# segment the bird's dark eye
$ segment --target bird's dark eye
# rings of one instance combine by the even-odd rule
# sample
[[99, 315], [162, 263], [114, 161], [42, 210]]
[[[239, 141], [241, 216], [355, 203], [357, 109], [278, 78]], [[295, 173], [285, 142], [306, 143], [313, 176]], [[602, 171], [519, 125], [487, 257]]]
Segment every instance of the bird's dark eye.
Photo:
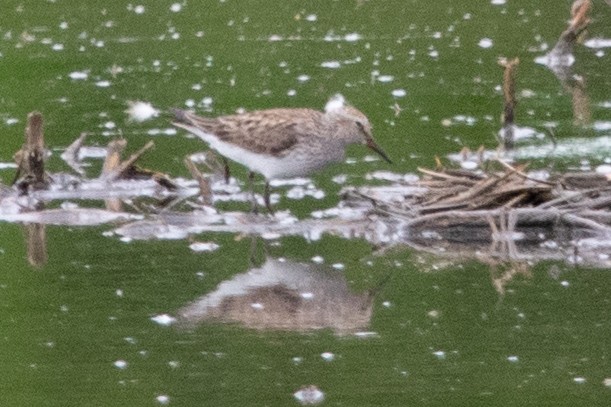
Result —
[[365, 128], [362, 122], [358, 121], [356, 121], [356, 124], [359, 129], [364, 132], [365, 132]]

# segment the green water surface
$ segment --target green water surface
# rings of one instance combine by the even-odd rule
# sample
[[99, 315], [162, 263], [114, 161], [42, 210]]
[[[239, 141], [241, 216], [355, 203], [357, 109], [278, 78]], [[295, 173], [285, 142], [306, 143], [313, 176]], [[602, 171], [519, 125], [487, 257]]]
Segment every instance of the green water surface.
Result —
[[[299, 406], [293, 394], [304, 386], [315, 385], [326, 395], [322, 405], [347, 406], [607, 406], [611, 397], [610, 272], [547, 262], [521, 268], [499, 290], [493, 282], [511, 267], [469, 261], [449, 263], [423, 258], [418, 252], [399, 247], [383, 251], [362, 240], [327, 236], [312, 242], [297, 236], [257, 245], [256, 264], [252, 265], [250, 239], [227, 234], [201, 234], [193, 238], [220, 245], [215, 252], [194, 253], [188, 240], [124, 241], [109, 233], [113, 224], [91, 228], [48, 226], [46, 231], [48, 261], [39, 268], [28, 265], [24, 225], [0, 223], [0, 406]], [[509, 0], [505, 2], [388, 0], [286, 1], [132, 1], [3, 0], [0, 20], [0, 162], [8, 164], [21, 145], [27, 112], [39, 109], [45, 117], [50, 172], [70, 171], [58, 154], [82, 132], [89, 132], [88, 145], [105, 146], [112, 137], [125, 136], [131, 152], [153, 139], [157, 147], [142, 158], [142, 165], [176, 176], [187, 176], [183, 156], [206, 147], [182, 132], [165, 134], [170, 122], [164, 115], [142, 124], [126, 120], [127, 101], [144, 100], [161, 109], [186, 106], [208, 115], [282, 106], [322, 108], [330, 96], [339, 92], [370, 117], [376, 139], [395, 163], [361, 160], [368, 153], [356, 146], [347, 153], [357, 164], [336, 164], [312, 177], [325, 198], [281, 199], [279, 205], [301, 216], [338, 203], [340, 186], [330, 179], [347, 173], [351, 184], [365, 184], [364, 175], [377, 170], [410, 173], [464, 147], [494, 149], [502, 105], [500, 56], [519, 57], [518, 86], [520, 96], [516, 122], [545, 133], [550, 126], [558, 140], [601, 140], [597, 155], [532, 158], [538, 168], [592, 169], [609, 161], [611, 83], [610, 49], [576, 46], [574, 72], [584, 78], [592, 116], [589, 125], [575, 126], [571, 94], [551, 72], [533, 60], [551, 49], [569, 20], [570, 1]], [[265, 256], [303, 263], [322, 262], [324, 267], [339, 269], [354, 293], [372, 292], [372, 315], [363, 335], [337, 334], [331, 328], [306, 332], [246, 328], [237, 323], [208, 322], [186, 330], [153, 322], [152, 317], [170, 314], [261, 263]], [[611, 38], [611, 6], [595, 0], [588, 37]], [[2, 184], [11, 183], [14, 169], [0, 169]], [[87, 175], [95, 177], [102, 163], [93, 159]], [[234, 164], [233, 175], [244, 181], [246, 171]], [[549, 142], [527, 139], [526, 146]]]

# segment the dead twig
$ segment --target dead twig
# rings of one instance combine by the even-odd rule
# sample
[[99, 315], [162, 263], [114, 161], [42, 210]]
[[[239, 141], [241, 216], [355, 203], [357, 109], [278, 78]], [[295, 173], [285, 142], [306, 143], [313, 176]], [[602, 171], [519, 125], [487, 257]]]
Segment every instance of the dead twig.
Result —
[[185, 165], [191, 174], [192, 177], [197, 180], [199, 187], [200, 191], [200, 195], [203, 200], [206, 204], [211, 205], [213, 201], [212, 194], [212, 190], [210, 184], [209, 178], [205, 177], [189, 157], [185, 157], [184, 162]]

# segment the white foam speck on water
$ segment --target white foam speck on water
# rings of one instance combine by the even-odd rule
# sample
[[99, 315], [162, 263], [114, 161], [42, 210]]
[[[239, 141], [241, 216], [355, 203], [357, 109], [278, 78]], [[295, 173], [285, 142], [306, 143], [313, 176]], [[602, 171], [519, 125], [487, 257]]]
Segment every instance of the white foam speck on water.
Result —
[[278, 42], [283, 40], [285, 38], [282, 36], [277, 34], [273, 34], [269, 36], [268, 41], [271, 42]]
[[175, 318], [167, 314], [161, 314], [150, 318], [151, 320], [152, 321], [160, 325], [165, 326], [169, 326], [173, 324], [176, 320]]
[[407, 93], [405, 89], [396, 89], [391, 92], [392, 96], [399, 98], [404, 97], [408, 94]]
[[347, 181], [348, 176], [345, 174], [339, 174], [341, 175], [334, 176], [332, 179], [333, 182], [340, 185], [345, 184]]
[[584, 377], [575, 377], [574, 376], [573, 381], [578, 384], [582, 384], [586, 382], [586, 378]]
[[473, 126], [477, 123], [477, 119], [476, 118], [472, 116], [462, 115], [456, 115], [450, 120], [450, 124], [452, 125], [459, 124], [464, 124], [469, 126]]
[[[544, 133], [539, 132], [533, 128], [527, 127], [523, 127], [512, 125], [511, 129], [513, 132], [513, 138], [516, 140], [527, 139], [532, 138], [543, 139], [546, 137]], [[507, 129], [501, 128], [498, 132], [498, 138], [502, 140], [506, 138]]]
[[0, 162], [0, 169], [6, 169], [10, 168], [13, 169], [18, 167], [18, 165], [14, 163], [6, 163]]
[[560, 282], [560, 286], [561, 285], [564, 287], [569, 287], [570, 285], [570, 283], [568, 281], [564, 280]]
[[339, 270], [343, 270], [345, 267], [346, 266], [342, 263], [336, 263], [332, 265], [333, 268]]
[[438, 351], [433, 352], [433, 355], [437, 357], [437, 358], [441, 360], [446, 358], [446, 353], [443, 351], [440, 350]]
[[365, 180], [378, 180], [394, 182], [413, 182], [413, 174], [404, 174], [387, 171], [380, 170], [378, 171], [370, 172], [365, 175]]
[[128, 109], [124, 112], [128, 114], [130, 120], [137, 122], [143, 122], [159, 115], [159, 110], [155, 109], [150, 102], [134, 101], [128, 101]]
[[115, 292], [116, 296], [122, 298], [124, 295], [124, 291], [121, 289], [116, 289]]
[[274, 187], [278, 187], [290, 185], [297, 186], [308, 186], [313, 185], [312, 183], [312, 179], [308, 178], [300, 177], [296, 178], [284, 179], [277, 179], [270, 181], [270, 186]]
[[182, 9], [182, 5], [179, 3], [173, 3], [170, 7], [170, 11], [171, 11], [175, 13], [180, 12]]
[[13, 125], [20, 122], [19, 121], [17, 118], [8, 118], [5, 120], [5, 124], [11, 126], [9, 125]]
[[334, 360], [335, 359], [335, 355], [333, 353], [329, 352], [325, 352], [320, 355], [322, 359], [328, 362], [330, 362]]
[[125, 360], [118, 360], [113, 363], [113, 365], [117, 368], [122, 370], [126, 368], [127, 368], [128, 364]]
[[162, 135], [173, 136], [177, 134], [178, 130], [175, 128], [167, 128], [161, 129], [157, 128], [154, 128], [147, 130], [146, 134], [154, 136]]
[[137, 14], [141, 15], [141, 14], [145, 13], [146, 10], [144, 5], [140, 5], [132, 6], [130, 3], [128, 6], [128, 10], [132, 11]]
[[384, 83], [392, 82], [394, 80], [394, 76], [392, 75], [380, 75], [377, 77], [377, 81]]
[[305, 189], [302, 187], [297, 186], [292, 188], [286, 192], [286, 197], [290, 199], [297, 200], [303, 199], [305, 196]]
[[483, 38], [478, 42], [478, 46], [485, 49], [490, 48], [493, 46], [493, 43], [492, 39], [488, 38]]
[[363, 37], [360, 34], [356, 33], [349, 33], [344, 36], [345, 41], [350, 42], [354, 42], [359, 40]]
[[57, 44], [53, 44], [52, 49], [52, 50], [56, 51], [60, 51], [64, 50], [64, 45], [60, 43], [55, 43]]
[[331, 61], [325, 61], [320, 64], [321, 67], [331, 69], [337, 69], [341, 67], [341, 63], [339, 61], [335, 60]]
[[104, 87], [109, 87], [111, 86], [111, 82], [107, 80], [102, 80], [95, 83], [95, 85], [99, 87], [106, 88]]
[[319, 200], [323, 199], [326, 195], [327, 194], [323, 191], [325, 190], [316, 189], [318, 190], [314, 190], [310, 195], [311, 196], [315, 199]]
[[355, 336], [362, 339], [374, 338], [379, 337], [379, 334], [377, 332], [373, 331], [358, 331], [360, 332], [355, 332], [354, 335]]
[[605, 378], [603, 381], [603, 385], [609, 388], [611, 388], [611, 378]]
[[494, 5], [502, 5], [506, 4], [506, 0], [491, 0], [491, 4]]
[[165, 405], [169, 404], [170, 400], [170, 397], [166, 395], [160, 395], [155, 398], [156, 402], [160, 404]]
[[515, 363], [519, 361], [519, 360], [518, 356], [512, 355], [510, 356], [508, 356], [507, 359], [509, 362]]
[[600, 165], [595, 168], [595, 172], [601, 174], [611, 174], [611, 165], [607, 164], [604, 164]]
[[306, 21], [313, 22], [317, 21], [318, 18], [316, 14], [310, 14], [305, 17], [305, 19]]
[[539, 159], [553, 157], [563, 157], [567, 158], [574, 157], [588, 157], [593, 160], [606, 160], [611, 154], [611, 136], [602, 136], [604, 137], [584, 138], [577, 138], [565, 139], [559, 142], [555, 146], [551, 144], [543, 145], [533, 145], [516, 148], [513, 157], [517, 159], [535, 158]]
[[611, 121], [597, 121], [593, 123], [592, 128], [597, 131], [606, 131], [611, 130]]
[[325, 263], [324, 262], [324, 258], [322, 256], [318, 255], [311, 258], [312, 262], [319, 264]]
[[304, 74], [297, 76], [297, 80], [302, 83], [309, 81], [312, 78], [308, 75]]
[[598, 49], [601, 48], [607, 48], [611, 47], [611, 39], [607, 38], [592, 38], [585, 41], [584, 45], [590, 48]]
[[323, 402], [325, 398], [325, 394], [317, 387], [313, 385], [305, 386], [300, 389], [293, 394], [294, 398], [302, 405], [314, 405], [319, 404]]
[[103, 127], [110, 130], [116, 128], [116, 124], [115, 123], [111, 121], [107, 121], [101, 126]]
[[189, 245], [190, 249], [195, 252], [211, 252], [217, 250], [220, 246], [217, 244], [213, 242], [196, 242]]
[[88, 72], [84, 71], [73, 71], [75, 72], [71, 72], [68, 76], [73, 80], [84, 80], [88, 78]]

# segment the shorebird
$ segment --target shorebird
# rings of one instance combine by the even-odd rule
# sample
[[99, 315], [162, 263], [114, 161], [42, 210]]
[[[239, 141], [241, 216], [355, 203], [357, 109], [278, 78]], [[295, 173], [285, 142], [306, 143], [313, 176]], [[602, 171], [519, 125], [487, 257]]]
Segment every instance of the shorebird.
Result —
[[279, 108], [249, 112], [212, 118], [198, 116], [193, 113], [179, 109], [174, 109], [175, 118], [173, 125], [184, 129], [200, 138], [220, 154], [247, 167], [250, 171], [249, 177], [251, 184], [255, 173], [262, 174], [266, 179], [264, 201], [268, 210], [273, 213], [270, 203], [270, 180], [305, 176], [331, 163], [344, 161], [346, 146], [353, 144], [363, 144], [377, 153], [387, 162], [392, 163], [383, 150], [377, 145], [372, 136], [372, 128], [366, 115], [347, 103], [341, 95], [336, 95], [328, 101], [323, 111], [306, 108]]

